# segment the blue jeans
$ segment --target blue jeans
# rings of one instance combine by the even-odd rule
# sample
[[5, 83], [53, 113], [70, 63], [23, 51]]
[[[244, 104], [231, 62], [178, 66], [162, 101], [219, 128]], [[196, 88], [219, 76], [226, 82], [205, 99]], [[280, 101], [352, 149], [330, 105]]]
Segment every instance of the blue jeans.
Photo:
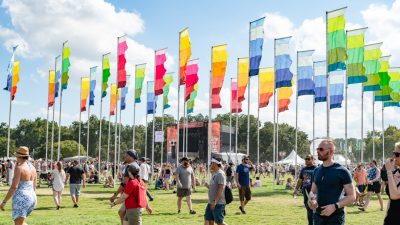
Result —
[[210, 204], [207, 204], [206, 211], [205, 209], [205, 214], [204, 216], [205, 220], [213, 221], [218, 224], [222, 224], [224, 220], [224, 214], [225, 204], [216, 204], [215, 208], [213, 209], [211, 209]]
[[344, 225], [345, 223], [345, 214], [343, 209], [339, 209], [329, 216], [322, 216], [318, 213], [314, 213], [314, 225]]

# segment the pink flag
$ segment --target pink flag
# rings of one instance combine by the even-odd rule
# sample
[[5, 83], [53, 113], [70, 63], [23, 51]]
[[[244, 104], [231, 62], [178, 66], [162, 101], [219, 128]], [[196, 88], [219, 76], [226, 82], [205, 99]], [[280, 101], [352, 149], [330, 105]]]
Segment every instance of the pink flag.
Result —
[[198, 59], [196, 59], [188, 61], [186, 68], [186, 92], [185, 101], [188, 101], [190, 98], [191, 93], [194, 91], [194, 87], [196, 83], [198, 83], [199, 80], [198, 75], [199, 66], [198, 68]]
[[164, 48], [166, 49], [159, 50], [155, 52], [155, 84], [154, 89], [155, 87], [154, 93], [155, 91], [155, 96], [163, 94], [163, 90], [165, 83], [164, 79], [163, 78], [166, 72], [166, 70], [164, 64], [166, 61], [166, 50], [168, 49]]
[[126, 86], [126, 73], [125, 66], [126, 62], [125, 53], [128, 48], [126, 41], [126, 37], [124, 36], [118, 38], [118, 48], [117, 53], [118, 51], [118, 88], [122, 88]]

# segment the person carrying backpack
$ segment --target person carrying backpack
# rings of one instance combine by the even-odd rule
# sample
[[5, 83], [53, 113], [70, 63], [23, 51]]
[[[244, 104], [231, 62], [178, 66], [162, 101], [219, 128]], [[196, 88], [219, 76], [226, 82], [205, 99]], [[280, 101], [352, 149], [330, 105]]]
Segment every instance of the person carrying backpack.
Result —
[[224, 213], [226, 202], [225, 198], [226, 178], [223, 170], [221, 169], [222, 165], [221, 160], [219, 159], [212, 158], [210, 168], [212, 175], [208, 184], [205, 185], [208, 187], [208, 203], [206, 208], [204, 217], [205, 221], [205, 224], [214, 224], [214, 222], [219, 225], [224, 225]]
[[126, 210], [124, 221], [131, 225], [142, 225], [142, 209], [146, 207], [148, 214], [152, 214], [152, 210], [148, 204], [146, 196], [146, 189], [147, 191], [146, 185], [140, 178], [139, 174], [139, 170], [137, 167], [132, 166], [128, 167], [129, 180], [126, 184], [123, 192], [119, 199], [111, 203], [111, 207], [124, 202]]

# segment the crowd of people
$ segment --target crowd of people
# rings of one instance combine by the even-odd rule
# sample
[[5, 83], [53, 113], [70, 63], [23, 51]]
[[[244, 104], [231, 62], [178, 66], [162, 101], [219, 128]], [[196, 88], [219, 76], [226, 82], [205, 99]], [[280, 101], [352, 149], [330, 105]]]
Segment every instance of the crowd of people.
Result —
[[73, 206], [78, 209], [81, 190], [88, 183], [104, 183], [104, 188], [116, 188], [115, 192], [110, 198], [111, 207], [121, 204], [118, 214], [122, 224], [142, 224], [142, 210], [145, 209], [150, 214], [154, 211], [149, 203], [155, 199], [150, 192], [154, 180], [154, 189], [172, 190], [177, 196], [177, 214], [182, 213], [182, 199], [186, 200], [189, 214], [198, 214], [193, 208], [191, 196], [198, 186], [204, 186], [208, 188], [208, 200], [204, 213], [204, 224], [225, 224], [224, 217], [226, 213], [225, 206], [233, 200], [232, 189], [237, 188], [240, 202], [238, 208], [242, 214], [246, 214], [246, 206], [252, 198], [252, 189], [262, 187], [261, 178], [273, 175], [274, 182], [278, 185], [283, 183], [281, 179], [288, 173], [294, 177], [286, 180], [286, 189], [293, 190], [293, 195], [303, 195], [308, 224], [318, 225], [327, 224], [336, 224], [340, 225], [345, 223], [345, 216], [344, 207], [351, 205], [358, 205], [361, 212], [367, 211], [372, 194], [376, 194], [382, 211], [385, 209], [381, 194], [385, 192], [390, 197], [384, 224], [386, 225], [399, 224], [400, 216], [400, 194], [400, 143], [395, 144], [393, 156], [380, 168], [374, 159], [367, 165], [359, 164], [355, 169], [345, 167], [333, 161], [335, 146], [332, 140], [323, 140], [316, 150], [322, 165], [315, 165], [313, 156], [308, 154], [305, 158], [305, 164], [297, 175], [295, 167], [277, 165], [273, 166], [267, 162], [257, 165], [253, 165], [249, 156], [243, 157], [241, 163], [235, 166], [233, 162], [224, 162], [218, 158], [211, 158], [209, 168], [203, 163], [195, 163], [186, 157], [181, 158], [179, 165], [167, 163], [161, 164], [155, 163], [151, 171], [151, 163], [145, 158], [140, 158], [135, 150], [126, 151], [123, 162], [115, 166], [111, 163], [91, 161], [51, 162], [44, 160], [30, 161], [28, 147], [20, 147], [17, 152], [15, 161], [9, 160], [1, 162], [1, 183], [8, 184], [10, 188], [0, 206], [1, 211], [12, 196], [12, 218], [16, 224], [24, 224], [26, 218], [33, 210], [36, 204], [36, 185], [47, 185], [52, 188], [54, 201], [56, 210], [60, 210], [62, 193], [67, 182]]

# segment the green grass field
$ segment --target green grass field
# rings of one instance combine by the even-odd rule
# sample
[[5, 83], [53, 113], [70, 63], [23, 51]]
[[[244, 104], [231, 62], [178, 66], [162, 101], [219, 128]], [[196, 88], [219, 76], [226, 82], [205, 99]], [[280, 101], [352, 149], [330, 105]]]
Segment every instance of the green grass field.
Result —
[[[83, 191], [80, 201], [79, 208], [72, 208], [72, 203], [68, 194], [68, 186], [64, 191], [62, 207], [59, 211], [55, 210], [52, 194], [50, 188], [40, 188], [37, 190], [38, 200], [38, 204], [32, 215], [28, 217], [27, 223], [31, 225], [92, 225], [99, 224], [104, 225], [119, 224], [117, 212], [118, 207], [110, 208], [109, 203], [109, 198], [115, 190], [114, 189], [104, 188], [100, 185], [88, 185]], [[296, 200], [291, 196], [291, 192], [284, 190], [283, 185], [279, 186], [273, 186], [269, 180], [263, 180], [263, 188], [253, 189], [253, 198], [246, 209], [247, 215], [240, 214], [238, 207], [239, 205], [237, 191], [234, 191], [235, 200], [227, 206], [227, 215], [224, 221], [230, 225], [260, 224], [267, 225], [294, 225], [307, 224], [305, 210], [302, 204], [303, 200], [300, 195]], [[171, 191], [156, 190], [150, 190], [156, 199], [150, 204], [153, 209], [153, 215], [148, 215], [144, 213], [143, 220], [144, 224], [169, 224], [173, 225], [186, 224], [194, 225], [197, 224], [203, 224], [203, 216], [207, 201], [207, 189], [201, 186], [193, 196], [193, 206], [197, 213], [196, 215], [190, 215], [184, 201], [181, 214], [177, 214], [176, 197]], [[362, 213], [355, 207], [348, 207], [346, 210], [346, 224], [355, 225], [373, 225], [382, 224], [385, 213], [379, 210], [379, 204], [375, 196], [367, 212]], [[14, 224], [11, 220], [11, 202], [9, 202], [4, 212], [0, 212], [0, 224]], [[2, 200], [7, 190], [7, 187], [0, 187], [0, 200]], [[387, 196], [384, 196], [384, 204], [387, 205]]]

